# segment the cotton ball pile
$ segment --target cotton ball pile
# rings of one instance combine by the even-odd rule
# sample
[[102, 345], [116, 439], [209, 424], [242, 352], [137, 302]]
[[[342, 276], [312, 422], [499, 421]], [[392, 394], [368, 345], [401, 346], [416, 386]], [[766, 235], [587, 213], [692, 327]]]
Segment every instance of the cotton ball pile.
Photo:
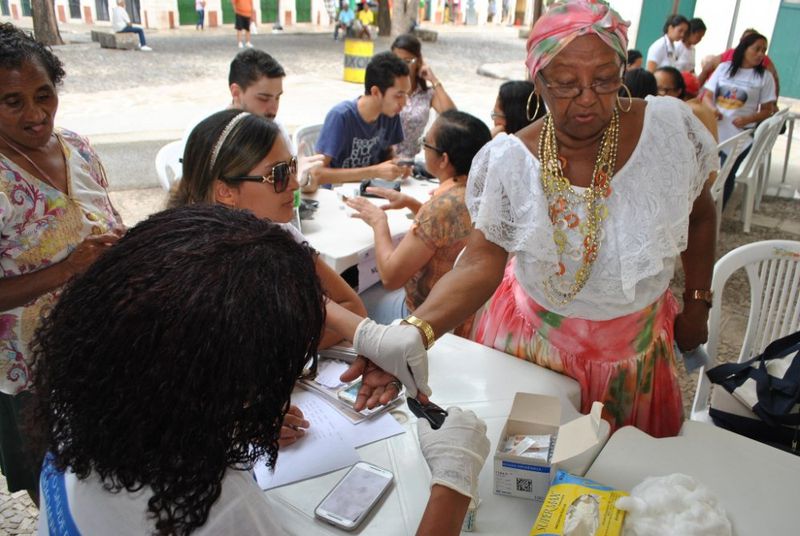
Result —
[[623, 497], [617, 500], [616, 507], [627, 512], [624, 524], [623, 536], [731, 536], [732, 532], [731, 525], [724, 510], [719, 504], [717, 498], [705, 487], [688, 475], [676, 473], [671, 475], [647, 478], [633, 489], [629, 497]]

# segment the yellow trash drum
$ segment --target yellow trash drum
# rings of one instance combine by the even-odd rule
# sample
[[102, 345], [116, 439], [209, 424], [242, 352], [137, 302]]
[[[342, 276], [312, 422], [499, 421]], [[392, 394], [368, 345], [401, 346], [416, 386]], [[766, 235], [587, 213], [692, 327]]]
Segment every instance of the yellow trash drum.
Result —
[[374, 49], [374, 45], [373, 41], [350, 38], [346, 38], [344, 44], [344, 80], [348, 82], [359, 83], [363, 83], [365, 79], [365, 73], [366, 67], [373, 55]]

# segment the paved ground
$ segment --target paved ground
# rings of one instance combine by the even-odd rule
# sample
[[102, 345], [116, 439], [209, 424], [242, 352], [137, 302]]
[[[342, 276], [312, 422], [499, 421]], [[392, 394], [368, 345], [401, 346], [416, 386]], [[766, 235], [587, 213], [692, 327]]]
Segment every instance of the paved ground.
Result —
[[[163, 144], [180, 137], [184, 129], [209, 113], [222, 108], [229, 100], [226, 85], [228, 63], [238, 51], [231, 28], [215, 29], [200, 33], [190, 29], [147, 33], [154, 53], [107, 50], [89, 42], [87, 29], [79, 26], [67, 26], [62, 34], [71, 44], [54, 48], [65, 64], [67, 76], [63, 85], [57, 123], [90, 137], [108, 170], [112, 199], [129, 226], [163, 207], [165, 193], [158, 188], [153, 162], [157, 151]], [[502, 77], [523, 78], [524, 43], [514, 28], [496, 27], [476, 31], [466, 27], [435, 27], [440, 31], [439, 42], [423, 44], [423, 53], [459, 107], [489, 122], [489, 117]], [[304, 26], [279, 34], [254, 35], [253, 44], [270, 52], [283, 64], [287, 72], [279, 117], [291, 132], [302, 125], [322, 122], [325, 112], [338, 101], [359, 95], [361, 87], [341, 81], [343, 45], [332, 40], [328, 30]], [[743, 243], [766, 238], [800, 238], [800, 201], [767, 198], [754, 220], [752, 234], [743, 235], [734, 210], [724, 216], [719, 249], [720, 255]], [[5, 482], [0, 479], [0, 535], [34, 533], [37, 512], [24, 493], [5, 494]], [[723, 355], [733, 356], [746, 322], [747, 288], [743, 279], [736, 279], [725, 294]], [[795, 156], [790, 163], [789, 185], [782, 193], [790, 196], [800, 185], [800, 156]], [[786, 138], [780, 137], [775, 153], [773, 179], [779, 179]], [[693, 378], [683, 375], [681, 380], [686, 404], [690, 403], [694, 390]], [[390, 42], [381, 38], [375, 43], [376, 51], [387, 50]]]

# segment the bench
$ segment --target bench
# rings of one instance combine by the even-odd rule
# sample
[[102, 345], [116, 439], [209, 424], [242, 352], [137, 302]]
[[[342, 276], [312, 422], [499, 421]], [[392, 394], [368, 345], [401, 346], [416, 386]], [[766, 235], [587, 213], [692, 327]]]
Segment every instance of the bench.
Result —
[[91, 35], [92, 41], [99, 42], [102, 48], [107, 48], [129, 50], [134, 50], [138, 49], [140, 45], [138, 35], [134, 33], [118, 33], [111, 31], [106, 31], [92, 30]]
[[438, 37], [438, 33], [436, 31], [424, 29], [418, 27], [413, 30], [413, 34], [422, 41], [431, 42], [436, 42]]

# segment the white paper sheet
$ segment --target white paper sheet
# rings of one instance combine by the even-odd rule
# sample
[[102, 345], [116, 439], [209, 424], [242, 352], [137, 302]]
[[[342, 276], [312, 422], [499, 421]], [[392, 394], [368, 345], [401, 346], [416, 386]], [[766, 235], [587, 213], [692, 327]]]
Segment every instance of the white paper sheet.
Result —
[[270, 471], [262, 460], [256, 463], [255, 470], [256, 478], [261, 488], [265, 490], [324, 474], [354, 464], [360, 459], [354, 448], [352, 439], [342, 431], [338, 419], [343, 419], [327, 404], [311, 392], [295, 389], [291, 402], [299, 407], [312, 425], [301, 440], [287, 447], [280, 449], [274, 471]]
[[314, 381], [323, 386], [328, 388], [335, 389], [345, 385], [339, 378], [343, 372], [347, 370], [349, 364], [328, 359], [320, 359], [317, 374]]
[[304, 437], [297, 442], [280, 450], [274, 471], [270, 471], [262, 460], [255, 465], [256, 478], [261, 488], [265, 490], [314, 477], [349, 466], [361, 460], [355, 448], [402, 433], [405, 429], [388, 413], [368, 419], [356, 425], [352, 423], [313, 392], [296, 388], [292, 396], [292, 403], [300, 408], [311, 425]]

